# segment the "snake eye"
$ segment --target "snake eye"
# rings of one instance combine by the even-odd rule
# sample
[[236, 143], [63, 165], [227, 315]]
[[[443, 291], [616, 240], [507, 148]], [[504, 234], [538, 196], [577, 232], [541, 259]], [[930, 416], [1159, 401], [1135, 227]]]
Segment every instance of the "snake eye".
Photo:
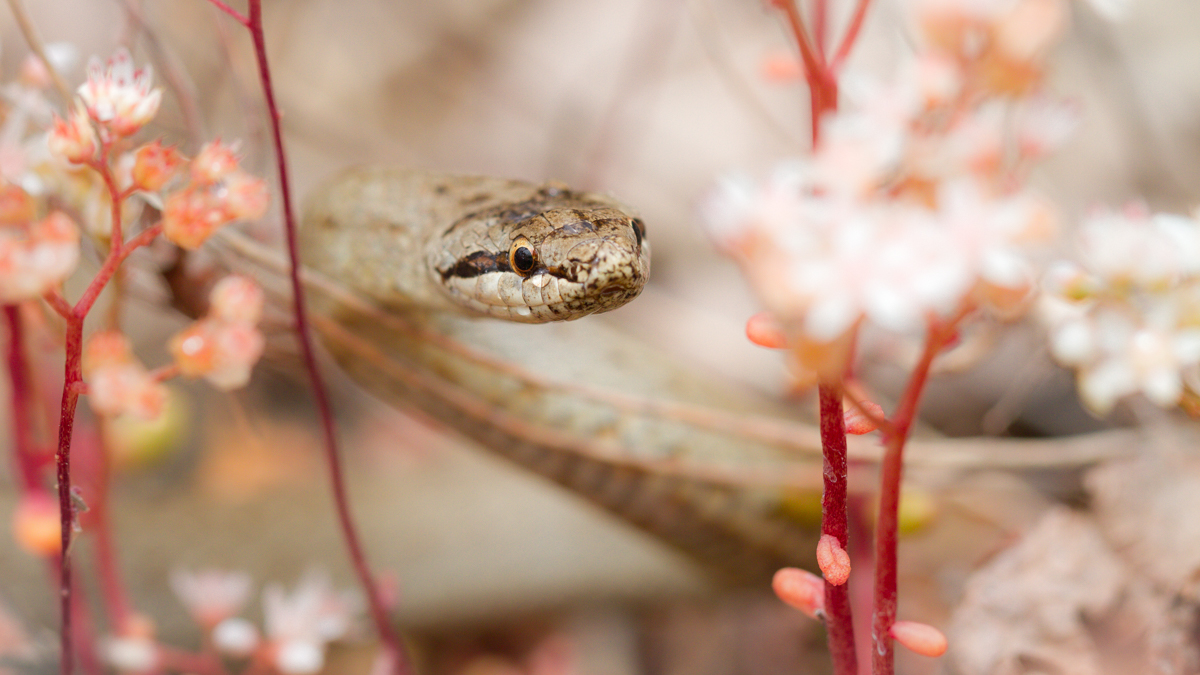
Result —
[[646, 232], [644, 222], [639, 218], [635, 218], [631, 220], [631, 225], [634, 231], [638, 245], [642, 244]]
[[534, 268], [536, 264], [536, 255], [529, 241], [523, 237], [521, 237], [514, 241], [509, 254], [511, 268], [523, 276], [528, 275]]

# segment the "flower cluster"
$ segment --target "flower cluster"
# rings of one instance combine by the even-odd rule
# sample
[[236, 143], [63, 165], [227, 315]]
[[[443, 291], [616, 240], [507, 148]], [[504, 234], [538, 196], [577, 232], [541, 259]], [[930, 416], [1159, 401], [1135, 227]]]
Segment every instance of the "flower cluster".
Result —
[[163, 212], [164, 235], [175, 244], [186, 249], [196, 249], [219, 228], [236, 221], [259, 219], [265, 214], [268, 203], [268, 191], [264, 180], [250, 175], [240, 169], [235, 146], [218, 142], [206, 144], [190, 164], [189, 181], [183, 188], [166, 196]]
[[[143, 128], [156, 114], [161, 102], [161, 90], [151, 88], [152, 74], [151, 68], [134, 69], [129, 53], [122, 48], [105, 64], [94, 58], [89, 64], [87, 81], [79, 89], [76, 104], [64, 120], [55, 115], [46, 143], [51, 155], [73, 165], [87, 165], [104, 172], [115, 166], [113, 179], [121, 192], [122, 221], [130, 223], [137, 214], [139, 202], [124, 198], [138, 192], [143, 199], [162, 210], [163, 235], [178, 246], [191, 250], [201, 246], [217, 229], [234, 222], [262, 218], [268, 207], [268, 189], [264, 180], [250, 175], [239, 167], [236, 145], [213, 142], [204, 146], [190, 162], [176, 149], [156, 141], [121, 154], [122, 142]], [[84, 177], [74, 175], [59, 181], [61, 190], [87, 217], [90, 232], [103, 238], [110, 232], [112, 196], [106, 184], [95, 175]]]
[[261, 316], [264, 302], [262, 289], [249, 278], [233, 275], [219, 281], [211, 293], [209, 315], [170, 339], [169, 348], [182, 374], [189, 377], [204, 377], [220, 389], [230, 390], [243, 386], [249, 379], [251, 369], [263, 352], [264, 338], [256, 326]]
[[62, 212], [54, 211], [42, 218], [35, 218], [36, 205], [30, 196], [18, 186], [0, 186], [0, 303], [9, 304], [39, 297], [60, 285], [74, 270], [80, 255], [80, 235], [73, 221]]
[[307, 574], [289, 595], [277, 584], [269, 585], [263, 592], [265, 639], [254, 624], [238, 615], [248, 599], [251, 588], [249, 577], [244, 574], [207, 571], [194, 573], [176, 572], [171, 579], [172, 587], [191, 615], [211, 636], [213, 646], [225, 656], [235, 658], [257, 657], [266, 660], [277, 672], [287, 675], [307, 675], [318, 672], [324, 666], [325, 650], [330, 643], [350, 637], [355, 627], [361, 604], [351, 594], [334, 592], [328, 576], [317, 573]]
[[[709, 230], [720, 247], [737, 260], [760, 299], [790, 337], [803, 367], [815, 374], [841, 372], [847, 345], [863, 320], [897, 333], [920, 333], [930, 320], [981, 306], [1008, 316], [1024, 309], [1036, 284], [1035, 254], [1055, 231], [1055, 215], [1044, 201], [1019, 186], [1027, 164], [1063, 142], [1076, 119], [1072, 108], [1029, 95], [1042, 76], [1042, 57], [1061, 28], [1064, 0], [1016, 0], [972, 2], [926, 0], [913, 6], [926, 49], [901, 68], [898, 79], [888, 86], [846, 78], [841, 97], [842, 110], [823, 119], [821, 140], [811, 157], [782, 164], [763, 182], [736, 175], [721, 182], [701, 207]], [[1048, 21], [1036, 31], [1020, 32], [1036, 18]]]
[[88, 340], [83, 353], [83, 376], [88, 385], [88, 401], [97, 414], [109, 416], [131, 414], [142, 419], [152, 419], [157, 417], [163, 409], [167, 394], [159, 378], [145, 368], [134, 356], [128, 338], [118, 331], [111, 330], [97, 333]]
[[1107, 413], [1121, 397], [1140, 392], [1157, 404], [1167, 406], [1178, 404], [1187, 389], [1200, 392], [1200, 214], [1195, 217], [1150, 213], [1138, 205], [1119, 212], [1099, 212], [1086, 219], [1077, 234], [1075, 261], [1056, 263], [1046, 276], [1041, 315], [1051, 329], [1051, 349], [1057, 360], [1078, 370], [1078, 388], [1083, 402], [1096, 413]]

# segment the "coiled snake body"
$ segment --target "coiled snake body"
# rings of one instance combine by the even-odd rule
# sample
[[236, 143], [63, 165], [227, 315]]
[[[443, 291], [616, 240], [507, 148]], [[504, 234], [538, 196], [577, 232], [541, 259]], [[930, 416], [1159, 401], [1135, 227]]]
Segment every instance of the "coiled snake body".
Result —
[[[325, 343], [349, 375], [380, 397], [411, 407], [688, 552], [726, 580], [761, 581], [781, 566], [812, 556], [813, 530], [784, 516], [777, 489], [746, 490], [725, 471], [766, 476], [772, 484], [809, 483], [808, 472], [773, 447], [733, 440], [726, 432], [697, 430], [690, 423], [657, 414], [653, 404], [666, 399], [759, 413], [771, 406], [762, 397], [746, 398], [594, 322], [531, 326], [520, 325], [571, 319], [616, 308], [640, 293], [649, 270], [649, 247], [642, 222], [609, 197], [576, 192], [556, 184], [537, 185], [502, 179], [369, 167], [346, 173], [314, 192], [307, 205], [301, 238], [303, 261], [339, 287], [369, 300], [374, 309], [335, 300], [318, 314]], [[616, 392], [634, 401], [616, 401], [581, 390]], [[699, 462], [710, 481], [688, 474], [691, 463]], [[463, 314], [502, 317], [511, 321], [479, 321]]]

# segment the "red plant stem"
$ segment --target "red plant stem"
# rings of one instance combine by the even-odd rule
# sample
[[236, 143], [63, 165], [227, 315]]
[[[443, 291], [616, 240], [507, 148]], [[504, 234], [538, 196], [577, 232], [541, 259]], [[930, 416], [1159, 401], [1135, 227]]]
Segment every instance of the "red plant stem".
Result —
[[813, 23], [814, 40], [817, 52], [823, 55], [827, 53], [826, 48], [826, 42], [828, 31], [828, 0], [815, 0]]
[[[104, 178], [112, 200], [112, 244], [103, 264], [78, 301], [66, 314], [64, 381], [59, 420], [57, 448], [55, 457], [61, 533], [60, 567], [61, 657], [60, 673], [70, 675], [73, 670], [72, 625], [72, 588], [69, 549], [75, 518], [71, 495], [70, 452], [75, 414], [82, 383], [81, 365], [84, 321], [105, 287], [113, 277], [120, 264], [136, 249], [148, 244], [162, 232], [162, 223], [151, 226], [126, 242], [121, 241], [121, 208], [120, 194], [105, 164], [94, 167]], [[48, 293], [47, 298], [58, 312], [62, 314], [64, 301], [57, 293]]]
[[830, 69], [835, 73], [839, 72], [855, 43], [859, 34], [870, 4], [870, 0], [858, 0], [851, 22], [842, 41], [830, 62]]
[[300, 262], [285, 151], [265, 45], [265, 33], [263, 29], [261, 0], [249, 0], [247, 25], [254, 44], [259, 70], [261, 86], [269, 113], [278, 171], [288, 253], [291, 262], [290, 273], [297, 336], [305, 365], [311, 381], [314, 398], [322, 425], [325, 451], [339, 523], [346, 541], [352, 563], [368, 601], [375, 627], [391, 658], [393, 672], [397, 675], [409, 672], [409, 661], [403, 646], [390, 623], [381, 593], [368, 566], [363, 548], [350, 510], [331, 407], [315, 355], [305, 301], [305, 293], [300, 277]]
[[231, 17], [240, 24], [249, 29], [253, 30], [251, 27], [250, 19], [220, 0], [210, 0], [208, 1], [218, 9]]
[[[823, 454], [822, 534], [836, 537], [843, 549], [849, 551], [849, 538], [847, 500], [847, 482], [848, 478], [847, 445], [842, 402], [842, 389], [839, 383], [822, 383], [819, 387], [820, 428]], [[854, 675], [857, 671], [857, 660], [849, 588], [849, 583], [835, 585], [825, 581], [825, 623], [828, 636], [828, 643], [835, 675]]]
[[903, 450], [915, 419], [917, 408], [934, 359], [952, 335], [954, 328], [968, 310], [964, 309], [957, 316], [946, 322], [931, 321], [922, 354], [911, 374], [893, 418], [894, 432], [885, 437], [885, 452], [881, 467], [879, 507], [876, 522], [876, 548], [875, 563], [874, 614], [872, 624], [872, 675], [890, 675], [894, 672], [893, 645], [890, 630], [896, 619], [898, 589], [897, 554], [898, 530], [898, 513], [903, 465]]
[[43, 488], [40, 480], [38, 459], [31, 432], [30, 425], [35, 418], [31, 406], [33, 396], [29, 370], [24, 350], [24, 331], [19, 305], [4, 305], [4, 313], [9, 335], [6, 354], [10, 381], [12, 421], [15, 463], [25, 492], [41, 492]]
[[826, 113], [836, 110], [838, 87], [835, 73], [828, 67], [822, 53], [815, 51], [809, 40], [801, 13], [792, 0], [774, 0], [773, 4], [784, 13], [800, 53], [810, 92], [812, 141], [814, 149], [820, 140], [821, 120]]
[[83, 320], [73, 311], [66, 321], [64, 383], [61, 403], [56, 461], [57, 492], [59, 501], [61, 536], [60, 542], [59, 575], [61, 626], [60, 643], [60, 672], [64, 675], [71, 675], [73, 668], [72, 584], [69, 551], [71, 534], [74, 526], [74, 510], [71, 498], [70, 465], [70, 448], [78, 394], [73, 384], [81, 381], [81, 365]]
[[[131, 604], [120, 576], [110, 519], [109, 502], [110, 455], [107, 447], [100, 445], [96, 450], [99, 455], [97, 463], [100, 475], [94, 479], [96, 489], [89, 503], [91, 522], [95, 545], [95, 567], [108, 614], [111, 628], [118, 635], [127, 634], [132, 616]], [[103, 443], [102, 439], [97, 439], [97, 443]]]

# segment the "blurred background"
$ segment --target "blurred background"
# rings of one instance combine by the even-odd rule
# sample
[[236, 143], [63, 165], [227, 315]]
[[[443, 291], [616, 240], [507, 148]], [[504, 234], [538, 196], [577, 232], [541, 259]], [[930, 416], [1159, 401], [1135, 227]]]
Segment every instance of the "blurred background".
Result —
[[[346, 166], [381, 163], [567, 183], [613, 194], [643, 213], [654, 251], [652, 280], [642, 298], [601, 320], [675, 355], [691, 369], [780, 398], [791, 394], [784, 360], [745, 341], [743, 323], [757, 308], [733, 265], [715, 253], [698, 225], [695, 204], [717, 177], [734, 169], [758, 173], [807, 149], [807, 94], [801, 81], [770, 81], [765, 63], [793, 54], [777, 16], [756, 0], [448, 0], [436, 3], [390, 0], [293, 0], [267, 3], [265, 23], [294, 182], [299, 194]], [[367, 397], [335, 375], [356, 508], [374, 565], [396, 577], [401, 618], [431, 672], [727, 673], [822, 672], [822, 630], [764, 593], [718, 594], [691, 561], [564, 492]], [[187, 383], [176, 386], [179, 412], [157, 449], [118, 476], [116, 525], [128, 582], [166, 640], [195, 641], [182, 609], [166, 591], [165, 577], [176, 566], [249, 569], [259, 581], [294, 581], [305, 568], [323, 567], [348, 586], [351, 582], [328, 495], [305, 385], [266, 370], [248, 391], [222, 397]], [[1038, 171], [1035, 182], [1062, 207], [1066, 222], [1088, 208], [1142, 198], [1159, 210], [1191, 209], [1200, 190], [1200, 5], [1186, 0], [1134, 3], [1126, 20], [1109, 24], [1083, 3], [1072, 4], [1072, 26], [1054, 58], [1052, 88], [1082, 105], [1083, 125], [1069, 145]], [[153, 63], [167, 102], [150, 131], [195, 152], [197, 140], [241, 138], [249, 170], [271, 176], [265, 122], [249, 40], [242, 30], [202, 1], [156, 3], [38, 0], [27, 7], [45, 41], [71, 44], [79, 58], [64, 74], [73, 86], [82, 81], [85, 60], [130, 43], [136, 63]], [[937, 433], [966, 437], [1000, 434], [1057, 437], [1101, 428], [1075, 402], [1071, 377], [1050, 364], [1037, 329], [1017, 324], [1001, 332], [993, 349], [969, 370], [935, 380], [924, 402], [924, 418]], [[970, 500], [975, 511], [902, 543], [902, 613], [909, 618], [944, 624], [971, 570], [1035, 519], [1051, 498], [1025, 481], [1002, 474], [976, 474], [935, 500]], [[57, 623], [42, 565], [3, 542], [0, 546], [0, 599], [43, 640]], [[885, 77], [909, 42], [901, 11], [887, 0], [873, 7], [850, 67]], [[161, 363], [163, 340], [185, 322], [151, 300], [131, 307], [129, 326], [148, 365]], [[13, 73], [27, 49], [9, 14], [0, 10], [0, 52], [5, 73]], [[885, 397], [903, 385], [903, 371], [881, 356], [864, 370]], [[935, 661], [904, 656], [903, 672], [935, 672]], [[345, 667], [360, 667], [363, 649], [343, 653]], [[11, 501], [10, 482], [0, 483], [0, 508]]]

